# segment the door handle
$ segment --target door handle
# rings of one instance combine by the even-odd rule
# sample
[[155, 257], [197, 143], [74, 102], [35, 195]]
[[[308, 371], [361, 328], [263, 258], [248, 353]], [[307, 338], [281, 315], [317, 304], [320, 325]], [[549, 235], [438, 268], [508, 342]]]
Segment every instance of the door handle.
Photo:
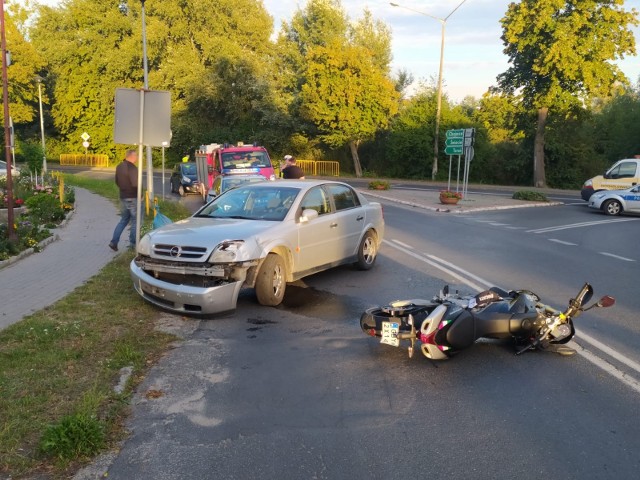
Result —
[[364, 219], [364, 218], [363, 216], [359, 216], [355, 219], [358, 221], [360, 221]]
[[331, 225], [330, 223], [330, 228], [337, 228], [338, 224], [336, 223], [332, 223]]

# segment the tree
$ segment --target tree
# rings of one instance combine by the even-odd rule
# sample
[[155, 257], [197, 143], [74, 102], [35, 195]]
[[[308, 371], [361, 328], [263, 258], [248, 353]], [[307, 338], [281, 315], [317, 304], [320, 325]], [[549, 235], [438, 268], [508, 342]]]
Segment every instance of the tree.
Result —
[[540, 187], [546, 186], [544, 155], [546, 122], [550, 112], [566, 113], [590, 103], [593, 98], [610, 96], [616, 85], [628, 82], [621, 71], [612, 61], [621, 58], [627, 54], [635, 55], [635, 40], [629, 25], [637, 25], [636, 10], [627, 11], [623, 9], [624, 0], [523, 0], [518, 3], [511, 3], [505, 16], [501, 21], [503, 29], [502, 39], [511, 65], [507, 71], [498, 76], [498, 90], [508, 94], [519, 93], [526, 108], [535, 110], [537, 115], [534, 149], [533, 175], [534, 185]]
[[318, 46], [311, 49], [307, 56], [307, 69], [301, 95], [303, 116], [312, 121], [318, 128], [324, 141], [329, 145], [335, 147], [349, 145], [353, 160], [356, 177], [362, 177], [362, 170], [358, 153], [358, 148], [362, 141], [373, 138], [378, 129], [386, 128], [391, 117], [397, 112], [399, 95], [394, 84], [375, 63], [370, 50], [363, 47], [345, 44], [337, 39], [326, 46]]
[[[6, 12], [5, 26], [6, 30], [7, 50], [11, 52], [11, 64], [7, 70], [10, 113], [14, 124], [31, 123], [38, 115], [38, 92], [36, 78], [42, 72], [45, 62], [29, 42], [25, 40], [23, 28], [29, 12], [19, 5], [10, 4]], [[47, 101], [46, 95], [42, 100]], [[0, 97], [0, 106], [3, 101]]]

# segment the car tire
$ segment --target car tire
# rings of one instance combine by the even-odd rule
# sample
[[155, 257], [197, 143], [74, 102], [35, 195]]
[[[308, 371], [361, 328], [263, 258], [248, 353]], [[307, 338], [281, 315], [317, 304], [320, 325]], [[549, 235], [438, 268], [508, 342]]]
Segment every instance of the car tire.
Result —
[[184, 197], [186, 193], [183, 185], [179, 185], [178, 190], [178, 194], [182, 197]]
[[170, 191], [171, 193], [175, 193], [174, 183], [171, 181], [169, 181], [170, 185]]
[[286, 269], [284, 261], [282, 257], [276, 254], [270, 253], [264, 261], [257, 276], [255, 287], [256, 294], [259, 304], [267, 306], [277, 306], [282, 302], [286, 288]]
[[354, 265], [361, 270], [369, 270], [374, 266], [377, 256], [378, 247], [375, 235], [370, 229], [365, 234], [358, 248], [358, 258]]
[[606, 201], [603, 205], [603, 211], [606, 215], [613, 216], [619, 215], [623, 210], [621, 203], [617, 200], [613, 199]]

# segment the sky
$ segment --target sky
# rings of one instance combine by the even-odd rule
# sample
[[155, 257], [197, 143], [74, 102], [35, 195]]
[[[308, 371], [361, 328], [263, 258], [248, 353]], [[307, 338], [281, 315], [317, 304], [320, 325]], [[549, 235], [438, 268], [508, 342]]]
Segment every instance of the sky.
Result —
[[[495, 84], [496, 77], [508, 68], [507, 58], [502, 52], [504, 47], [500, 38], [502, 34], [500, 20], [504, 15], [511, 0], [466, 0], [446, 21], [443, 79], [443, 91], [454, 101], [459, 101], [469, 95], [479, 98], [491, 86]], [[416, 81], [437, 79], [440, 58], [441, 36], [441, 25], [439, 21], [401, 7], [392, 7], [388, 1], [378, 0], [342, 0], [342, 4], [351, 20], [361, 18], [364, 8], [368, 8], [376, 19], [384, 21], [392, 30], [393, 71], [404, 69], [413, 75]], [[446, 18], [463, 0], [394, 0], [399, 5], [440, 18]], [[282, 21], [289, 21], [298, 8], [304, 8], [306, 0], [263, 0], [264, 6], [274, 19], [274, 30], [279, 32]], [[620, 61], [619, 66], [632, 82], [637, 82], [640, 75], [640, 58], [633, 56]], [[640, 0], [625, 0], [625, 8], [640, 10]], [[634, 28], [637, 48], [640, 52], [640, 28]], [[40, 3], [55, 5], [61, 0], [40, 0]]]

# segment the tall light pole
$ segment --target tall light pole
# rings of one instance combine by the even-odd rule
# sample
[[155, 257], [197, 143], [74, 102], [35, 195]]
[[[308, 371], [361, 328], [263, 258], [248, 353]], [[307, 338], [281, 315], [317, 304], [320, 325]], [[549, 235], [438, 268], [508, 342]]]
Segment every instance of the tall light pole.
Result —
[[391, 6], [405, 9], [434, 19], [440, 22], [441, 26], [441, 38], [440, 55], [439, 70], [437, 90], [437, 101], [436, 118], [434, 138], [434, 158], [432, 168], [432, 180], [435, 180], [438, 169], [439, 133], [441, 111], [442, 95], [443, 64], [444, 58], [445, 30], [447, 21], [460, 7], [467, 0], [462, 0], [446, 17], [442, 18], [434, 16], [430, 14], [394, 3], [390, 2]]
[[3, 109], [4, 126], [5, 154], [7, 166], [7, 186], [6, 190], [8, 203], [7, 208], [7, 232], [9, 240], [14, 240], [17, 238], [14, 226], [13, 198], [11, 148], [10, 118], [9, 114], [8, 95], [8, 81], [7, 70], [8, 66], [7, 55], [5, 30], [4, 9], [4, 0], [0, 0], [0, 50], [2, 70], [2, 87]]
[[44, 125], [43, 112], [42, 95], [41, 91], [42, 77], [36, 75], [35, 79], [38, 85], [39, 110], [40, 116], [41, 141], [42, 147], [43, 161], [42, 166], [42, 170], [43, 176], [47, 171], [47, 166], [46, 153], [45, 140]]
[[[140, 0], [141, 4], [142, 30], [143, 56], [144, 89], [149, 91], [148, 72], [147, 43], [146, 32], [145, 5], [145, 0]], [[147, 145], [146, 147], [147, 169], [147, 193], [149, 197], [149, 200], [152, 204], [154, 200], [153, 187], [153, 170], [151, 146]]]
[[[144, 90], [149, 90], [148, 71], [147, 45], [146, 30], [145, 0], [140, 0], [141, 6], [142, 36], [143, 60], [143, 68]], [[147, 190], [150, 200], [153, 201], [153, 168], [151, 146], [146, 146], [147, 170]], [[127, 0], [121, 0], [118, 6], [119, 9], [122, 14], [126, 15], [128, 11]], [[142, 164], [140, 164], [138, 168], [142, 168]]]

